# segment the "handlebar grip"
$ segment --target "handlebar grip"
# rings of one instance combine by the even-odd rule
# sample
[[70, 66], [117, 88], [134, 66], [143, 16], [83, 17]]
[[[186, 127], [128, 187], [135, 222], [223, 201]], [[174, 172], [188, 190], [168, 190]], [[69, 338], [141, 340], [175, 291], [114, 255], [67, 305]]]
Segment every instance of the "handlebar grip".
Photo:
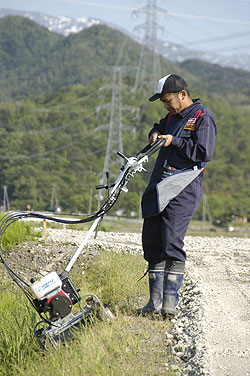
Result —
[[163, 146], [166, 142], [166, 141], [163, 137], [162, 139], [158, 139], [151, 144], [150, 144], [151, 146], [148, 152], [147, 153], [148, 156], [150, 156]]
[[107, 185], [96, 185], [96, 187], [95, 187], [97, 190], [107, 188]]
[[145, 147], [138, 153], [134, 156], [137, 157], [143, 157], [145, 155], [150, 156], [154, 153], [164, 145], [166, 141], [163, 137], [162, 139], [158, 139], [151, 144], [149, 144]]

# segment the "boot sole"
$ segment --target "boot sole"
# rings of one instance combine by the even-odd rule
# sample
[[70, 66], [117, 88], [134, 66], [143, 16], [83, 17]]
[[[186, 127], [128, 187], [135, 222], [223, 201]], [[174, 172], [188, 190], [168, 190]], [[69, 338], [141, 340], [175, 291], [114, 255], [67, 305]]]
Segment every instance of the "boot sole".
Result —
[[137, 315], [147, 316], [148, 315], [152, 315], [156, 314], [157, 315], [161, 314], [161, 309], [155, 310], [157, 309], [153, 310], [152, 309], [150, 310], [151, 309], [145, 310], [141, 309], [137, 309], [136, 311]]

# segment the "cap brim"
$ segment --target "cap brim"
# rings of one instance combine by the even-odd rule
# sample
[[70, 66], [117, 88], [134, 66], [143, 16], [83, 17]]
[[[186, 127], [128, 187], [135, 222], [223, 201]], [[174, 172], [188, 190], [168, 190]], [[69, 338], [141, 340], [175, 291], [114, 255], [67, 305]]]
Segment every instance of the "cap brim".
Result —
[[149, 98], [149, 101], [154, 101], [160, 98], [161, 98], [161, 96], [162, 94], [157, 93], [155, 94]]

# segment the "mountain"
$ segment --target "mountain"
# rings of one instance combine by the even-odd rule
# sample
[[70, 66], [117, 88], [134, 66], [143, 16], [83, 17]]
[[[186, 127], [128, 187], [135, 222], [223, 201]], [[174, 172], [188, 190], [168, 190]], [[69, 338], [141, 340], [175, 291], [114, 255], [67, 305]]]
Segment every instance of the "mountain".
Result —
[[65, 17], [56, 17], [48, 15], [43, 13], [17, 10], [5, 9], [0, 9], [0, 18], [2, 18], [11, 15], [15, 15], [24, 17], [29, 19], [35, 22], [40, 25], [46, 27], [50, 31], [67, 36], [73, 33], [77, 33], [88, 27], [96, 25], [104, 24], [104, 22], [98, 19], [86, 17], [75, 18]]
[[[71, 34], [66, 37], [49, 31], [44, 27], [26, 18], [19, 16], [7, 16], [0, 19], [0, 100], [17, 99], [21, 100], [33, 96], [54, 92], [62, 87], [78, 83], [87, 84], [93, 80], [102, 80], [106, 77], [112, 78], [114, 65], [123, 65], [128, 81], [134, 80], [141, 49], [141, 45], [118, 31], [104, 25], [96, 25], [85, 29], [79, 33]], [[250, 73], [230, 68], [223, 68], [218, 65], [211, 64], [197, 60], [193, 61], [189, 60], [180, 64], [171, 62], [162, 57], [161, 62], [162, 72], [173, 72], [184, 75], [192, 88], [201, 92], [205, 90], [209, 93], [223, 95], [228, 99], [231, 92], [240, 92], [242, 96], [232, 97], [232, 102], [249, 103]]]
[[158, 42], [159, 50], [164, 57], [169, 60], [173, 62], [182, 62], [186, 60], [193, 59], [198, 59], [213, 64], [217, 64], [223, 67], [228, 67], [250, 71], [250, 54], [235, 54], [228, 56], [215, 53], [211, 52], [206, 52], [193, 49], [185, 47], [181, 45], [159, 40]]
[[[140, 45], [120, 32], [103, 25], [98, 25], [87, 28], [80, 32], [66, 37], [49, 31], [45, 28], [26, 18], [18, 16], [8, 16], [0, 19], [0, 99], [4, 100], [9, 98], [22, 99], [31, 96], [53, 92], [64, 86], [79, 83], [86, 84], [95, 79], [102, 80], [105, 76], [112, 77], [114, 65], [118, 63], [131, 68], [135, 75], [140, 52]], [[164, 68], [173, 70], [174, 64], [166, 61], [163, 64]], [[122, 57], [122, 61], [120, 61], [121, 46], [126, 44], [126, 51]]]
[[122, 32], [131, 36], [126, 30], [122, 28], [117, 25], [92, 17], [77, 17], [75, 18], [63, 16], [57, 17], [49, 15], [39, 12], [34, 12], [17, 10], [7, 9], [0, 9], [0, 18], [2, 18], [11, 15], [21, 16], [29, 19], [33, 21], [42, 26], [46, 27], [49, 31], [67, 36], [73, 34], [80, 32], [86, 28], [91, 27], [95, 25], [105, 25], [112, 28], [116, 29]]
[[[196, 59], [191, 59], [180, 63], [180, 67], [186, 72], [190, 73], [194, 76], [200, 77], [200, 80], [195, 82], [195, 86], [199, 91], [214, 94], [218, 93], [219, 94], [225, 96], [229, 99], [231, 94], [234, 98], [236, 92], [240, 99], [239, 103], [242, 105], [249, 105], [250, 89], [250, 73], [246, 71], [227, 67], [223, 68], [219, 65], [206, 62]], [[236, 100], [235, 104], [239, 101]]]
[[[128, 31], [119, 27], [119, 26], [99, 19], [87, 17], [74, 18], [62, 16], [60, 17], [51, 16], [43, 13], [8, 9], [0, 9], [0, 18], [10, 15], [18, 15], [29, 19], [45, 27], [50, 31], [67, 36], [71, 34], [77, 33], [85, 29], [94, 25], [106, 25], [114, 29], [116, 29], [133, 38], [132, 34], [128, 33]], [[222, 66], [250, 71], [250, 53], [240, 54], [236, 54], [228, 56], [210, 52], [205, 52], [189, 48], [182, 45], [176, 44], [166, 41], [158, 40], [158, 48], [160, 54], [170, 61], [175, 62], [182, 62], [189, 59], [199, 59], [214, 64], [218, 64]]]

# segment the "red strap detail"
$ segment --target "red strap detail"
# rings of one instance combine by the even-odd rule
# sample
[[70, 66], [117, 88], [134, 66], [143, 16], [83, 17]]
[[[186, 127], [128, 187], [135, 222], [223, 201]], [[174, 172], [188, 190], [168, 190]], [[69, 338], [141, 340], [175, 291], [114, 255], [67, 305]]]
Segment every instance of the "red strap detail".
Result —
[[166, 128], [167, 127], [171, 118], [172, 114], [170, 113], [169, 112], [166, 124]]
[[194, 119], [195, 117], [196, 119], [203, 115], [204, 113], [205, 112], [201, 109], [194, 115]]
[[[198, 118], [204, 114], [203, 110], [201, 108], [194, 116], [194, 118], [198, 119]], [[172, 114], [173, 113], [169, 113], [167, 118], [166, 127], [167, 127], [170, 121]]]

